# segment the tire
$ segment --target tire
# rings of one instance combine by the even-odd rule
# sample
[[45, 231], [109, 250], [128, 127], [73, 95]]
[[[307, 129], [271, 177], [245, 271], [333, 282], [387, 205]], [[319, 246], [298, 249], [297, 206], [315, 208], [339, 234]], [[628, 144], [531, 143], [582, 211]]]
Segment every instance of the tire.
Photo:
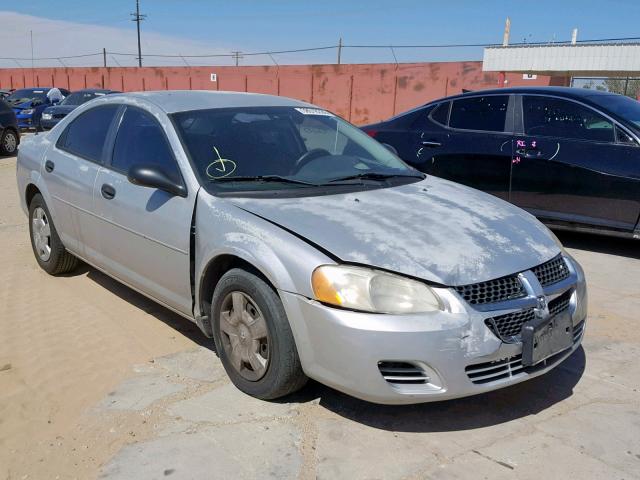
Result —
[[[229, 377], [236, 387], [248, 395], [267, 400], [285, 396], [302, 388], [308, 380], [302, 369], [292, 332], [282, 303], [275, 290], [256, 274], [240, 269], [232, 269], [222, 276], [215, 289], [212, 300], [213, 335], [218, 355]], [[263, 365], [264, 371], [254, 367], [256, 357]], [[244, 352], [240, 359], [237, 352]], [[243, 307], [238, 309], [241, 302]]]
[[13, 155], [16, 153], [18, 146], [18, 135], [13, 130], [9, 129], [5, 129], [3, 133], [0, 137], [0, 155]]
[[71, 272], [77, 267], [79, 260], [65, 249], [58, 235], [50, 213], [44, 200], [40, 194], [36, 194], [29, 205], [29, 229], [32, 247], [36, 260], [41, 268], [51, 275], [56, 275]]

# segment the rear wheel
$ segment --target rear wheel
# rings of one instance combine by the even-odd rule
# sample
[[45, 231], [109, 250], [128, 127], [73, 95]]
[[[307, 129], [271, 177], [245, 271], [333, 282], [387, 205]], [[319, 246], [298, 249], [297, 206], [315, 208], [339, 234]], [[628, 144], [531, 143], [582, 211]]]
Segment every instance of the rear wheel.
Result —
[[61, 241], [58, 235], [54, 225], [49, 211], [44, 200], [40, 194], [36, 194], [31, 201], [29, 208], [29, 220], [30, 235], [33, 252], [40, 267], [48, 273], [52, 275], [67, 273], [75, 269], [78, 263], [78, 259], [66, 250]]
[[5, 155], [13, 155], [17, 151], [18, 143], [18, 136], [14, 131], [9, 129], [5, 129], [3, 133], [0, 137], [0, 154]]
[[214, 338], [218, 354], [229, 377], [238, 388], [247, 394], [263, 399], [273, 399], [284, 396], [301, 388], [308, 381], [302, 369], [293, 337], [282, 303], [276, 292], [263, 279], [251, 272], [239, 269], [232, 269], [221, 278], [217, 285], [212, 298], [212, 310]]

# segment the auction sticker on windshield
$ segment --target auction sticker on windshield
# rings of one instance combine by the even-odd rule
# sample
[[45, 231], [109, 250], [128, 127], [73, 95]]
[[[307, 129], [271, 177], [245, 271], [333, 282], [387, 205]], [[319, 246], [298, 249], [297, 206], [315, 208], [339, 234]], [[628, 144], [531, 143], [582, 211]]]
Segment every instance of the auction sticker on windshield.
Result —
[[309, 108], [295, 108], [295, 110], [305, 115], [315, 115], [328, 116], [333, 117], [334, 115], [327, 111], [321, 109]]

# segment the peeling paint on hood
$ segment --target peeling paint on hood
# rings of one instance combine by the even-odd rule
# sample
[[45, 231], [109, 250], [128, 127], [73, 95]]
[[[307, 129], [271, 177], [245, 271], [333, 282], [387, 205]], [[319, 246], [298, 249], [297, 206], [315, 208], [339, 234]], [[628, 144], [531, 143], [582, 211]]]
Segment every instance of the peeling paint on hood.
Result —
[[313, 242], [342, 260], [382, 268], [446, 285], [454, 286], [489, 280], [525, 270], [549, 260], [559, 253], [561, 249], [544, 225], [523, 210], [488, 194], [451, 182], [430, 176], [422, 182], [401, 186], [353, 193], [297, 198], [227, 198], [235, 205], [278, 224]]

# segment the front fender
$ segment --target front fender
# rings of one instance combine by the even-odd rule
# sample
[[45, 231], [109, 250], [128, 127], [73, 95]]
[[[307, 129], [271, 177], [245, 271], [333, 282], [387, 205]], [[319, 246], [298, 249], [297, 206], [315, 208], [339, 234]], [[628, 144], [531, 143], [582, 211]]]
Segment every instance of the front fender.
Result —
[[236, 207], [224, 200], [204, 192], [199, 195], [196, 212], [195, 266], [194, 270], [196, 291], [195, 296], [196, 310], [201, 304], [201, 281], [209, 265], [221, 255], [233, 255], [245, 261], [261, 272], [278, 290], [295, 293], [312, 298], [311, 274], [318, 265], [335, 262], [303, 240], [263, 219]]

